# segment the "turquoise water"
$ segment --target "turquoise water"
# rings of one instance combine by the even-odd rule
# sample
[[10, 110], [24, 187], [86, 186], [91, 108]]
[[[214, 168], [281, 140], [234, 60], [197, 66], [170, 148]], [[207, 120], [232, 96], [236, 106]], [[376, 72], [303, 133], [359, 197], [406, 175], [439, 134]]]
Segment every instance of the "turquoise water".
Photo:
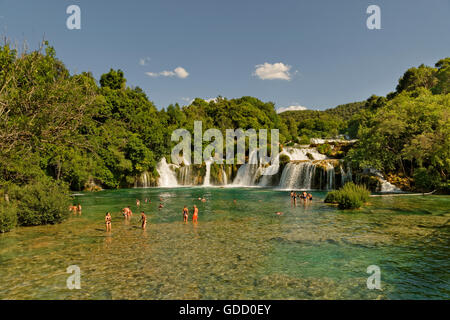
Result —
[[[450, 196], [427, 196], [373, 197], [365, 208], [354, 211], [342, 211], [323, 203], [325, 192], [312, 192], [314, 199], [312, 203], [299, 202], [297, 206], [292, 205], [287, 192], [268, 189], [250, 188], [184, 188], [172, 189], [153, 188], [104, 191], [96, 193], [83, 193], [75, 198], [84, 207], [82, 216], [71, 216], [69, 220], [59, 225], [19, 228], [9, 233], [0, 235], [0, 299], [450, 299], [449, 230]], [[367, 276], [366, 270], [369, 265], [378, 265], [381, 271], [381, 290], [369, 290], [366, 285]], [[81, 290], [69, 290], [66, 286], [68, 265], [78, 265], [81, 270]], [[194, 204], [199, 207], [199, 223], [193, 224], [191, 214], [187, 225], [182, 222], [182, 207], [187, 204], [191, 212]], [[147, 230], [141, 230], [139, 224], [139, 212], [135, 204], [135, 198], [141, 199], [141, 207], [148, 216]], [[104, 216], [106, 211], [112, 212], [112, 233], [105, 233]], [[125, 222], [119, 210], [130, 205], [134, 215], [130, 222]], [[164, 209], [158, 210], [159, 197], [163, 198]], [[151, 204], [144, 204], [144, 198], [150, 198]], [[207, 201], [203, 204], [198, 197], [204, 197]]]

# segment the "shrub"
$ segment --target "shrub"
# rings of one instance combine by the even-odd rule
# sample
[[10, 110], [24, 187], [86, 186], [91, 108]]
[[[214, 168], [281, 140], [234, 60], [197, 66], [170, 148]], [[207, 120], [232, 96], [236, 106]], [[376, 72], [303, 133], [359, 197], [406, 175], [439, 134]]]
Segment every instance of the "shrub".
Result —
[[303, 145], [309, 145], [310, 143], [310, 138], [308, 136], [304, 135], [302, 135], [298, 140], [298, 144]]
[[351, 209], [360, 208], [364, 203], [368, 201], [370, 196], [370, 192], [365, 186], [361, 185], [356, 185], [351, 182], [344, 185], [341, 189], [332, 191], [328, 193], [324, 201], [324, 202], [338, 204], [340, 209]]
[[0, 233], [8, 232], [9, 231], [15, 227], [17, 223], [17, 210], [16, 206], [6, 202], [0, 202]]
[[68, 192], [68, 188], [65, 184], [59, 183], [48, 177], [45, 177], [40, 179], [22, 187], [15, 187], [12, 191], [12, 197], [17, 203], [17, 216], [19, 225], [29, 226], [34, 225], [53, 224], [61, 222], [68, 217], [68, 209], [70, 202], [70, 197]]
[[416, 189], [422, 191], [429, 191], [434, 189], [439, 186], [440, 182], [440, 178], [438, 174], [433, 170], [424, 168], [420, 168], [415, 171], [414, 176], [414, 181]]

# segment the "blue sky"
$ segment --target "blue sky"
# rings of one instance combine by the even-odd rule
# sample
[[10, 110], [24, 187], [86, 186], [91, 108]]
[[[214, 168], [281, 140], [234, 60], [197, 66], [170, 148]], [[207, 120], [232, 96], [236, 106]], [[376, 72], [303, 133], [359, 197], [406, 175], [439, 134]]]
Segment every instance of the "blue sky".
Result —
[[[367, 99], [371, 94], [384, 95], [393, 90], [399, 78], [407, 68], [424, 63], [432, 66], [437, 60], [450, 55], [450, 0], [417, 1], [413, 0], [341, 0], [290, 1], [242, 0], [182, 0], [145, 1], [141, 0], [114, 1], [100, 0], [0, 0], [0, 34], [20, 44], [25, 40], [33, 50], [44, 36], [55, 48], [58, 56], [72, 72], [91, 71], [97, 79], [111, 68], [122, 69], [125, 73], [128, 86], [141, 86], [158, 108], [166, 107], [171, 103], [187, 104], [194, 97], [213, 98], [219, 95], [230, 98], [251, 95], [266, 101], [273, 101], [278, 108], [299, 105], [312, 109], [324, 109], [344, 103]], [[74, 3], [81, 8], [81, 30], [69, 30], [66, 26], [66, 8]], [[366, 9], [371, 3], [381, 7], [381, 30], [368, 30]]]

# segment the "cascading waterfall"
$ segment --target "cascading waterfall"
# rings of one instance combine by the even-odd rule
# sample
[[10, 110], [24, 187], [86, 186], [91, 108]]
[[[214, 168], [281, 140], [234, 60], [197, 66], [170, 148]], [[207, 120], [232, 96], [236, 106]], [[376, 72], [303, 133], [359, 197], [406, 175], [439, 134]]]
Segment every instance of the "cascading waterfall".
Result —
[[333, 183], [334, 181], [335, 174], [335, 170], [333, 165], [329, 163], [327, 163], [326, 173], [327, 177], [327, 184], [326, 189], [329, 190], [333, 189], [334, 185]]
[[206, 168], [206, 172], [204, 181], [203, 186], [210, 186], [210, 180], [211, 166], [212, 160], [210, 159], [206, 161], [205, 162]]
[[150, 186], [149, 172], [145, 171], [136, 179], [134, 186], [136, 188], [140, 187], [145, 188], [151, 187]]
[[228, 180], [225, 170], [222, 169], [222, 176], [223, 184], [226, 185], [228, 184]]
[[235, 180], [233, 181], [233, 185], [246, 186], [254, 186], [256, 181], [261, 174], [262, 170], [261, 166], [258, 163], [258, 150], [253, 150], [250, 154], [248, 163], [241, 165], [237, 173]]
[[162, 187], [177, 187], [178, 183], [176, 178], [175, 173], [170, 167], [167, 162], [165, 158], [163, 157], [157, 166], [157, 170], [159, 174], [158, 184]]
[[311, 186], [316, 169], [316, 165], [311, 162], [313, 161], [305, 161], [298, 163], [288, 163], [283, 170], [280, 182], [280, 188], [285, 189], [311, 189]]

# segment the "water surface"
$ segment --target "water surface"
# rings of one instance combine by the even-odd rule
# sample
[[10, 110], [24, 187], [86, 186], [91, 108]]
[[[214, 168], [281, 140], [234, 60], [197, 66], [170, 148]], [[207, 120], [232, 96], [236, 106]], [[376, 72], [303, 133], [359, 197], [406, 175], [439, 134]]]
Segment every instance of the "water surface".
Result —
[[[268, 189], [250, 188], [184, 188], [171, 189], [153, 188], [104, 191], [79, 195], [76, 200], [83, 205], [83, 214], [58, 225], [18, 228], [9, 233], [0, 235], [0, 299], [446, 299], [450, 299], [449, 226], [450, 196], [427, 196], [373, 197], [365, 208], [354, 211], [342, 211], [323, 203], [324, 192], [313, 192], [314, 199], [312, 203], [292, 205], [287, 192]], [[81, 290], [68, 290], [66, 286], [66, 268], [71, 265], [78, 265], [81, 270]], [[369, 290], [366, 285], [367, 275], [366, 270], [369, 265], [380, 266], [382, 290]], [[199, 224], [183, 223], [181, 211], [185, 204], [191, 209], [195, 203], [199, 208]], [[135, 198], [141, 199], [141, 207], [148, 215], [147, 231], [140, 230]], [[130, 223], [123, 221], [120, 211], [126, 205], [131, 205], [134, 215]], [[104, 218], [106, 210], [112, 213], [112, 233], [105, 233]], [[164, 208], [158, 211], [159, 197], [163, 198]], [[199, 202], [198, 197], [206, 197], [206, 203]], [[145, 205], [144, 198], [150, 199], [151, 203]]]

